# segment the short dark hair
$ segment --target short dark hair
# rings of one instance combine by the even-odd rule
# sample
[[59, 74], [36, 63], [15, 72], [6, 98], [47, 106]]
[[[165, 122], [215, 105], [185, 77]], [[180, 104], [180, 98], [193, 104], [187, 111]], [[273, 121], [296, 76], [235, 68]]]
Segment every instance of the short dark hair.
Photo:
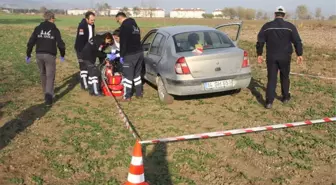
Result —
[[113, 40], [112, 34], [109, 32], [107, 32], [103, 34], [104, 39], [112, 39]]
[[89, 19], [90, 15], [95, 16], [95, 13], [91, 11], [89, 11], [85, 13], [85, 18], [88, 19]]
[[119, 28], [115, 30], [114, 31], [112, 34], [113, 35], [118, 36], [119, 38], [120, 30]]
[[281, 12], [277, 12], [276, 11], [275, 16], [280, 17], [285, 17], [285, 13]]
[[118, 12], [116, 15], [116, 17], [120, 17], [119, 16], [123, 17], [127, 17], [125, 13], [123, 12]]

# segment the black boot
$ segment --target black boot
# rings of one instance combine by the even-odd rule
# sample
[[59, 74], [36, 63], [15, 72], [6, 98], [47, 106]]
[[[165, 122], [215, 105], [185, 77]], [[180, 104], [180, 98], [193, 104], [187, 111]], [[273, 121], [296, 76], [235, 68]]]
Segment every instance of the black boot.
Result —
[[52, 106], [53, 100], [53, 96], [50, 94], [45, 94], [45, 105], [49, 107]]

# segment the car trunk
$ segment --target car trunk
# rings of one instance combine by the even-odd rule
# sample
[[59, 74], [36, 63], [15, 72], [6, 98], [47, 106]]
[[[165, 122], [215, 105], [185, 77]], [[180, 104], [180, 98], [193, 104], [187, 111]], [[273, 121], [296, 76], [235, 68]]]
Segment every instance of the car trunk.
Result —
[[185, 59], [190, 70], [191, 74], [194, 78], [201, 78], [216, 77], [229, 75], [239, 73], [241, 69], [244, 55], [244, 51], [238, 48], [232, 47], [234, 48], [213, 49], [209, 50], [205, 50], [202, 54], [198, 55], [192, 52], [188, 52], [178, 53], [185, 57]]

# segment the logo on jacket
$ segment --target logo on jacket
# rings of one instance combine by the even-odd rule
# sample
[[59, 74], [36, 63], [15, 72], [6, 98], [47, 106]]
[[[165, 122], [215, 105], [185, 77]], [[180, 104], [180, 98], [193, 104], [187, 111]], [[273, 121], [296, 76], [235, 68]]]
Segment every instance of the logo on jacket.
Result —
[[53, 39], [54, 39], [54, 36], [51, 35], [51, 30], [47, 31], [49, 32], [42, 30], [41, 29], [40, 35], [39, 33], [38, 38]]
[[140, 34], [140, 31], [138, 27], [134, 26], [133, 25], [133, 30], [132, 34]]
[[79, 35], [84, 35], [84, 30], [83, 29], [79, 29]]

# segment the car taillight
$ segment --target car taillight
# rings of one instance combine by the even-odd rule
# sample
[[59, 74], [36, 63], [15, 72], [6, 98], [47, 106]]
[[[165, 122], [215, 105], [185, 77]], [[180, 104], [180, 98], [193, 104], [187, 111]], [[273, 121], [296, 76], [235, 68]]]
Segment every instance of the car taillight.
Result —
[[244, 51], [244, 56], [242, 66], [242, 68], [249, 67], [249, 60], [247, 51]]
[[175, 68], [176, 74], [190, 74], [190, 70], [186, 62], [184, 57], [182, 57], [178, 59], [175, 65]]

